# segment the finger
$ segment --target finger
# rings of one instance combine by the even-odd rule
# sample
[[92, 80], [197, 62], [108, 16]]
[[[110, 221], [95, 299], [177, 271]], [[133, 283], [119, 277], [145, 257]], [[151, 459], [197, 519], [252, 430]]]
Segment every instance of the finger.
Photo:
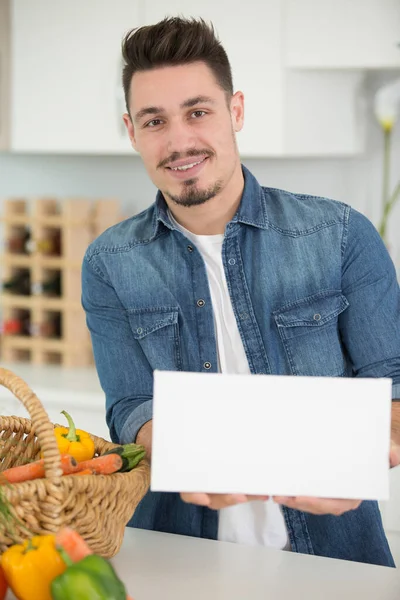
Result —
[[274, 497], [274, 500], [279, 504], [287, 505], [286, 506], [300, 511], [318, 515], [333, 514], [331, 515], [339, 516], [351, 510], [354, 510], [359, 507], [362, 501], [360, 500], [324, 499], [311, 497]]
[[252, 501], [265, 501], [269, 500], [270, 496], [254, 495], [247, 495], [247, 499], [249, 502]]
[[209, 507], [217, 510], [223, 508], [225, 508], [229, 506], [233, 506], [237, 504], [242, 504], [248, 502], [257, 500], [261, 501], [265, 501], [269, 499], [269, 496], [247, 495], [239, 495], [235, 494], [223, 495], [215, 494], [217, 495], [210, 495], [211, 501]]
[[209, 507], [217, 510], [238, 504], [242, 504], [247, 502], [248, 500], [246, 495], [234, 494], [218, 494], [212, 495], [211, 493], [210, 497], [211, 501]]
[[400, 446], [396, 444], [392, 441], [391, 443], [390, 458], [390, 467], [392, 468], [398, 466], [400, 463]]
[[204, 506], [210, 506], [211, 502], [211, 499], [209, 495], [204, 493], [181, 493], [180, 495], [182, 500], [187, 503], [189, 503]]

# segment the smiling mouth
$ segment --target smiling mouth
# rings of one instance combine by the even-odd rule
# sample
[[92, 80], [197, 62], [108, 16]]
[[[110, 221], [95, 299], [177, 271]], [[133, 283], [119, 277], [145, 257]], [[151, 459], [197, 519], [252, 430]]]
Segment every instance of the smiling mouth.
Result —
[[207, 158], [206, 156], [201, 159], [197, 161], [190, 163], [189, 164], [176, 167], [166, 167], [169, 169], [176, 172], [183, 172], [188, 171], [198, 165], [205, 161], [208, 157]]

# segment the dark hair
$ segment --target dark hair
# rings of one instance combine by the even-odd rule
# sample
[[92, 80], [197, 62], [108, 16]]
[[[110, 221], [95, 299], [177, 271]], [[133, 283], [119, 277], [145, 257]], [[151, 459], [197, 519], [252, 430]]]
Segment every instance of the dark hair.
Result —
[[208, 24], [202, 19], [174, 17], [167, 17], [158, 23], [130, 30], [122, 40], [122, 55], [125, 62], [122, 77], [126, 106], [129, 113], [129, 93], [132, 77], [136, 72], [150, 70], [158, 67], [183, 65], [202, 60], [212, 71], [218, 84], [226, 93], [229, 99], [233, 93], [233, 86], [231, 68], [226, 52], [217, 38], [212, 23]]

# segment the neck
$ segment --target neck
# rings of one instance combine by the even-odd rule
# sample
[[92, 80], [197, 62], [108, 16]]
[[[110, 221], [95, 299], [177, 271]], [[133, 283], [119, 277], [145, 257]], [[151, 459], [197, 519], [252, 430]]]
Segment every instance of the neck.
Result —
[[242, 170], [239, 162], [239, 169], [235, 169], [235, 171], [228, 183], [220, 193], [203, 204], [198, 206], [187, 207], [178, 205], [166, 199], [169, 208], [176, 221], [186, 229], [197, 235], [211, 235], [224, 234], [226, 225], [232, 219], [236, 212], [240, 203], [244, 187], [244, 180]]

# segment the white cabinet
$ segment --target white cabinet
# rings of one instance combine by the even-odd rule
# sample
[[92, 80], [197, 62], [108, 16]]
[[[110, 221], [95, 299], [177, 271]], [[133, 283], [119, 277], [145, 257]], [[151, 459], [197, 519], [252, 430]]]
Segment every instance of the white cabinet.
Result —
[[243, 91], [245, 98], [245, 120], [243, 129], [237, 136], [240, 151], [243, 156], [280, 156], [283, 151], [283, 82], [284, 75], [281, 63], [281, 31], [282, 27], [281, 0], [248, 0], [245, 4], [233, 3], [227, 11], [227, 3], [208, 0], [198, 3], [193, 0], [169, 0], [167, 4], [159, 0], [146, 3], [144, 17], [146, 24], [152, 24], [167, 16], [175, 15], [202, 17], [208, 21], [212, 21], [218, 36], [228, 55], [232, 68], [234, 89]]
[[[248, 0], [245, 5], [236, 0], [227, 8], [227, 3], [205, 0], [200, 5], [192, 0], [118, 0], [107, 0], [0, 0], [0, 11], [10, 2], [12, 21], [11, 37], [12, 105], [11, 149], [15, 151], [87, 154], [134, 154], [122, 118], [125, 108], [121, 80], [121, 40], [127, 30], [143, 24], [155, 23], [167, 15], [200, 16], [212, 22], [231, 62], [235, 90], [243, 91], [245, 98], [245, 120], [243, 130], [237, 134], [241, 157], [324, 156], [351, 156], [363, 151], [363, 132], [366, 120], [362, 103], [362, 84], [366, 68], [400, 66], [400, 0]], [[0, 79], [0, 129], [4, 121], [4, 85]], [[0, 20], [0, 61], [5, 42]], [[0, 77], [4, 77], [4, 67], [0, 66]]]
[[284, 112], [285, 116], [284, 145], [285, 156], [354, 156], [363, 151], [365, 140], [366, 108], [363, 91], [364, 72], [355, 70], [311, 71], [298, 70], [287, 71], [286, 76]]
[[0, 0], [0, 151], [8, 148], [9, 144], [10, 95], [10, 54], [9, 50], [10, 42], [10, 31], [9, 0]]
[[141, 0], [79, 0], [57, 1], [51, 0], [12, 0], [12, 149], [16, 151], [31, 151], [69, 153], [116, 153], [133, 152], [121, 117], [125, 110], [121, 89], [121, 40], [126, 31], [139, 25], [140, 5]]
[[300, 68], [387, 68], [400, 67], [400, 0], [282, 0], [285, 4], [284, 32], [285, 40], [285, 63], [287, 67]]

